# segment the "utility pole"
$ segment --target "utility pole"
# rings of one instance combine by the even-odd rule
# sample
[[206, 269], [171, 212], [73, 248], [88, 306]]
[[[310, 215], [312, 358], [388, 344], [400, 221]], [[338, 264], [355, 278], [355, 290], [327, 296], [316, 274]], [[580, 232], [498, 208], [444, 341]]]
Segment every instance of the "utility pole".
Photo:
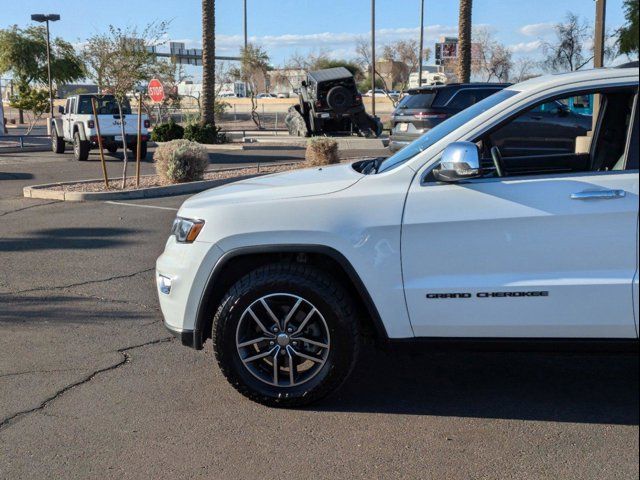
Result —
[[[595, 0], [596, 5], [595, 20], [594, 43], [594, 68], [602, 68], [604, 63], [605, 22], [606, 0]], [[592, 132], [595, 132], [601, 101], [601, 97], [598, 93], [593, 96], [593, 114], [592, 112], [593, 125]]]
[[[42, 14], [31, 14], [31, 20], [42, 23], [42, 22], [46, 23], [46, 44], [47, 66], [50, 110], [48, 118], [53, 119], [54, 114], [53, 111], [53, 96], [52, 85], [51, 70], [50, 47], [50, 38], [49, 21], [56, 21], [60, 20], [60, 15], [56, 14], [50, 14], [46, 15]], [[51, 123], [50, 120], [47, 124], [47, 133], [50, 134]]]
[[372, 115], [375, 116], [376, 114], [375, 107], [376, 89], [375, 85], [376, 71], [376, 64], [375, 45], [375, 0], [371, 0], [371, 63], [372, 103]]
[[595, 22], [594, 54], [594, 68], [602, 68], [604, 63], [605, 24], [606, 4], [606, 0], [595, 0], [596, 5]]
[[421, 0], [420, 26], [419, 63], [418, 88], [422, 88], [423, 68], [423, 61], [424, 31], [424, 0]]

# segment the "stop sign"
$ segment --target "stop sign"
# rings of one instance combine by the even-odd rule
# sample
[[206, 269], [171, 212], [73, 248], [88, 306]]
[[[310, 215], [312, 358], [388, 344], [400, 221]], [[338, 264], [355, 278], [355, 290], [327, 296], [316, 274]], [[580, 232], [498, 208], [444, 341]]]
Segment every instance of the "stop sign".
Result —
[[156, 79], [152, 79], [148, 85], [148, 94], [152, 101], [157, 103], [162, 102], [165, 96], [164, 92], [164, 88], [161, 82]]

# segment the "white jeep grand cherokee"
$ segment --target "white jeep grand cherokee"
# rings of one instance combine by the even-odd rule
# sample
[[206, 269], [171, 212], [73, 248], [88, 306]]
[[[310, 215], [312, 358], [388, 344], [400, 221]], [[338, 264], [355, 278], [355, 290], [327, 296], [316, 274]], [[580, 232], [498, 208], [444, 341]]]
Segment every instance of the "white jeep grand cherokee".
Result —
[[[180, 209], [164, 252], [157, 261], [157, 285], [166, 327], [197, 350], [211, 337], [218, 363], [231, 384], [247, 397], [271, 406], [295, 406], [315, 401], [337, 388], [354, 367], [363, 335], [372, 335], [379, 343], [469, 344], [475, 342], [520, 345], [603, 344], [638, 348], [638, 68], [604, 69], [538, 78], [504, 89], [437, 126], [391, 158], [259, 177], [227, 185], [191, 197]], [[507, 137], [499, 132], [520, 115], [534, 110], [527, 120], [578, 131], [574, 140], [550, 150], [541, 136]], [[594, 128], [586, 137], [566, 112], [580, 103], [582, 114], [592, 115]]]

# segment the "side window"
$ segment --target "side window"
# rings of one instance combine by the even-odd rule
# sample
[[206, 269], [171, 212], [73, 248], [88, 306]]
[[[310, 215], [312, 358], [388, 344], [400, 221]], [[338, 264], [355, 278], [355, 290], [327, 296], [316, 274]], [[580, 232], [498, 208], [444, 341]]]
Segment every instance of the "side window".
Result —
[[67, 99], [65, 103], [65, 107], [64, 112], [66, 114], [70, 112], [70, 106], [71, 100], [69, 99]]
[[[479, 137], [484, 165], [489, 169], [493, 168], [497, 151], [504, 171], [510, 176], [570, 172], [619, 170], [625, 166], [625, 150], [630, 131], [637, 131], [631, 128], [632, 111], [637, 88], [603, 89], [591, 92], [577, 92], [562, 98], [555, 98], [536, 105], [514, 117], [509, 122]], [[600, 107], [595, 113], [599, 116], [596, 122], [593, 117], [593, 94], [601, 96]], [[637, 152], [637, 134], [629, 139]], [[628, 166], [634, 160], [630, 150]]]
[[453, 97], [446, 105], [447, 107], [459, 109], [465, 109], [476, 103], [475, 98], [475, 94], [476, 90], [471, 90], [467, 89], [458, 91]]
[[70, 101], [69, 107], [69, 111], [66, 113], [75, 113], [75, 107], [76, 99], [74, 98], [73, 97]]

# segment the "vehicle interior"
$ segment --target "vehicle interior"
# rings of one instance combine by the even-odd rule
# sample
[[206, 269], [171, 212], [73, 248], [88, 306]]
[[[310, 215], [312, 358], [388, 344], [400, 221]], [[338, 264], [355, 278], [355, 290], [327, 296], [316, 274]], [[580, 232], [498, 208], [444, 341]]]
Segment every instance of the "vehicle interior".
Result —
[[[628, 138], [632, 133], [632, 117], [638, 96], [637, 88], [617, 89], [575, 93], [568, 97], [559, 98], [539, 104], [499, 125], [475, 140], [480, 149], [483, 168], [487, 176], [534, 175], [538, 174], [622, 170], [626, 169], [625, 152]], [[575, 132], [569, 135], [570, 151], [559, 153], [553, 150], [547, 152], [541, 151], [540, 146], [555, 134], [552, 129], [559, 128], [557, 123], [549, 122], [549, 130], [545, 132], [544, 128], [530, 129], [536, 134], [522, 135], [517, 139], [503, 134], [511, 127], [513, 122], [523, 122], [524, 116], [543, 111], [542, 105], [549, 106], [555, 103], [558, 107], [553, 114], [568, 121], [567, 132]], [[585, 132], [585, 114], [570, 111], [573, 98], [585, 95], [592, 95], [599, 99], [600, 107], [597, 118], [591, 130]], [[518, 149], [510, 148], [509, 142], [518, 142]], [[578, 120], [582, 125], [582, 131], [576, 124]], [[504, 155], [510, 151], [518, 154]], [[531, 117], [540, 120], [537, 116]]]

